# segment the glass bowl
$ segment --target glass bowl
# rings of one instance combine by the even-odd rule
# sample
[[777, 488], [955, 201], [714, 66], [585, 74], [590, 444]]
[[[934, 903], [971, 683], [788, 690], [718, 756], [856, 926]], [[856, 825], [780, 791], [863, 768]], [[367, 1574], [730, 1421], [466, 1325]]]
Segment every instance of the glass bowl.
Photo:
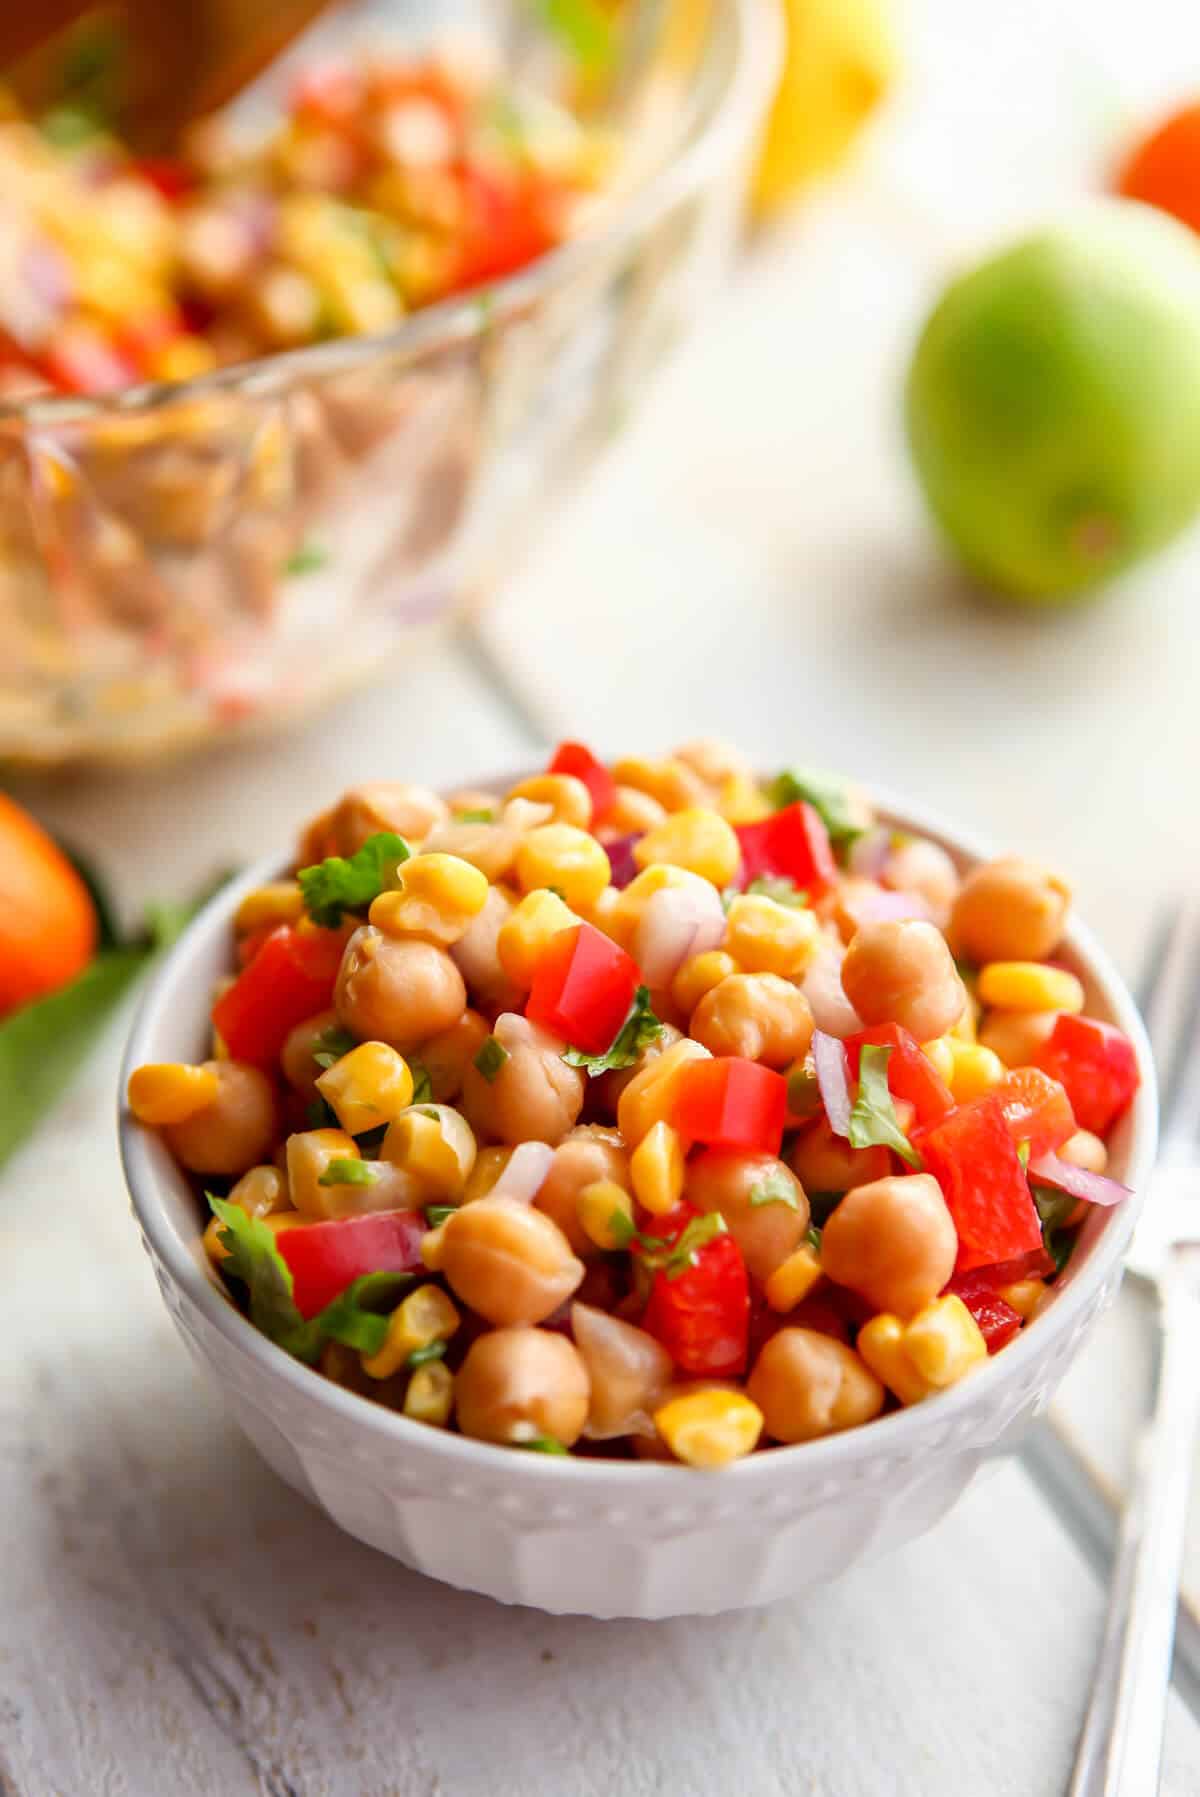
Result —
[[[703, 304], [734, 240], [747, 167], [777, 72], [778, 22], [767, 0], [662, 0], [635, 8], [603, 107], [621, 146], [615, 178], [587, 231], [511, 278], [419, 312], [387, 334], [346, 339], [237, 366], [178, 386], [142, 386], [103, 400], [41, 399], [0, 408], [0, 760], [33, 766], [157, 756], [222, 734], [284, 722], [374, 672], [395, 649], [436, 628], [510, 567], [547, 504], [625, 418], [652, 366]], [[547, 47], [497, 8], [521, 76], [539, 77]], [[437, 7], [439, 30], [455, 7]]]

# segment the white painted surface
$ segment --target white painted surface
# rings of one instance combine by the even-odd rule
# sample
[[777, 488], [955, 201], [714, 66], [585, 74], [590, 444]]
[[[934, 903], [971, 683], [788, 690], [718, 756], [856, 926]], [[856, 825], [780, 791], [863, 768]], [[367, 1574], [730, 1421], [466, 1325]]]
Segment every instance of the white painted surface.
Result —
[[[805, 1602], [740, 1616], [666, 1624], [596, 1624], [512, 1611], [429, 1584], [338, 1535], [258, 1464], [201, 1385], [170, 1329], [124, 1205], [111, 1127], [120, 1022], [77, 1088], [0, 1184], [5, 1329], [0, 1364], [0, 1792], [3, 1796], [420, 1797], [724, 1797], [1060, 1797], [1083, 1708], [1104, 1593], [1017, 1467], [1001, 1468], [925, 1541]], [[1194, 675], [1200, 643], [1200, 548], [1194, 540], [1134, 578], [1104, 606], [1043, 621], [979, 606], [936, 554], [908, 481], [894, 422], [898, 371], [937, 270], [994, 229], [1096, 178], [1123, 110], [1200, 84], [1200, 32], [1176, 0], [1115, 4], [912, 0], [909, 80], [851, 178], [813, 204], [784, 238], [756, 252], [706, 330], [663, 376], [638, 424], [492, 615], [487, 638], [550, 735], [562, 724], [603, 742], [657, 744], [717, 723], [770, 761], [800, 754], [887, 782], [1070, 870], [1087, 912], [1131, 971], [1156, 902], [1200, 877]], [[135, 777], [29, 789], [48, 817], [106, 859], [128, 904], [285, 841], [294, 818], [358, 773], [451, 779], [526, 754], [529, 738], [463, 655], [449, 647], [289, 741]], [[1066, 1407], [1099, 1460], [1119, 1479], [1147, 1373], [1144, 1322], [1131, 1297], [1068, 1380]], [[1184, 1797], [1200, 1789], [1200, 1728], [1173, 1702], [1164, 1791]]]

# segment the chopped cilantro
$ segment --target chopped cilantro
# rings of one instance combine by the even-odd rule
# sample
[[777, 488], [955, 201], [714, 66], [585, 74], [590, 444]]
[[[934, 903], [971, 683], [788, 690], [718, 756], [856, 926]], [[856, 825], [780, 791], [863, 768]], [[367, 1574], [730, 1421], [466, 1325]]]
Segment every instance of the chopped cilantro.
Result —
[[697, 1264], [701, 1249], [728, 1230], [725, 1221], [720, 1212], [709, 1212], [693, 1218], [686, 1226], [674, 1243], [662, 1241], [656, 1238], [642, 1238], [643, 1246], [648, 1250], [643, 1257], [644, 1265], [656, 1271], [662, 1270], [670, 1280]]
[[453, 817], [454, 823], [473, 823], [490, 824], [496, 821], [496, 814], [494, 810], [481, 808], [456, 812]]
[[788, 908], [807, 908], [809, 904], [808, 895], [788, 877], [760, 876], [752, 880], [746, 888], [747, 894], [768, 897], [778, 904]]
[[317, 543], [311, 541], [301, 545], [287, 557], [283, 565], [283, 573], [288, 576], [300, 576], [322, 569], [329, 561], [329, 551]]
[[1077, 1239], [1077, 1231], [1065, 1226], [1076, 1208], [1077, 1200], [1071, 1195], [1041, 1184], [1031, 1183], [1031, 1191], [1042, 1227], [1044, 1246], [1055, 1262], [1056, 1271], [1061, 1273], [1070, 1257]]
[[433, 1100], [433, 1090], [430, 1076], [426, 1068], [420, 1063], [411, 1059], [408, 1063], [413, 1082], [413, 1094], [410, 1102], [415, 1105], [429, 1103]]
[[345, 1157], [331, 1159], [319, 1177], [318, 1184], [324, 1187], [346, 1185], [366, 1187], [378, 1182], [380, 1175], [370, 1163], [362, 1159]]
[[550, 1435], [540, 1435], [527, 1440], [517, 1442], [510, 1444], [524, 1450], [560, 1456], [569, 1455], [569, 1449], [560, 1441]]
[[749, 1196], [750, 1207], [758, 1207], [774, 1203], [782, 1203], [794, 1210], [799, 1210], [795, 1181], [782, 1166], [777, 1166], [766, 1178], [752, 1187]]
[[639, 986], [629, 1013], [608, 1050], [600, 1055], [591, 1055], [569, 1047], [562, 1057], [569, 1065], [585, 1069], [590, 1077], [597, 1077], [611, 1070], [625, 1069], [635, 1064], [648, 1044], [659, 1036], [663, 1026], [650, 1007], [648, 987]]
[[511, 1057], [495, 1035], [488, 1035], [474, 1058], [474, 1066], [489, 1084], [494, 1082], [504, 1065]]
[[430, 1204], [425, 1207], [424, 1214], [429, 1227], [433, 1229], [440, 1227], [456, 1212], [457, 1206], [442, 1204]]
[[767, 787], [768, 800], [776, 811], [799, 801], [807, 802], [819, 814], [834, 847], [845, 848], [863, 833], [863, 826], [858, 820], [851, 797], [837, 781], [808, 770], [783, 770]]
[[625, 1249], [636, 1239], [646, 1240], [641, 1238], [629, 1214], [615, 1207], [609, 1220], [610, 1231], [616, 1240], [618, 1249]]
[[897, 1120], [887, 1077], [888, 1062], [893, 1051], [890, 1046], [864, 1044], [860, 1052], [859, 1091], [851, 1112], [847, 1134], [850, 1145], [858, 1149], [880, 1144], [892, 1150], [910, 1167], [919, 1170], [923, 1162], [902, 1131]]
[[347, 858], [335, 856], [299, 871], [297, 876], [308, 913], [319, 926], [332, 927], [339, 925], [344, 911], [364, 910], [384, 890], [388, 875], [409, 857], [410, 851], [403, 838], [393, 832], [380, 832], [368, 838], [354, 856]]
[[444, 1358], [447, 1351], [447, 1342], [439, 1339], [411, 1352], [405, 1363], [408, 1370], [413, 1371], [430, 1362]]
[[820, 1252], [822, 1237], [822, 1228], [811, 1224], [806, 1232], [805, 1241], [816, 1253]]
[[314, 1038], [312, 1049], [312, 1060], [323, 1069], [328, 1069], [356, 1046], [356, 1039], [346, 1031], [337, 1025], [331, 1025]]

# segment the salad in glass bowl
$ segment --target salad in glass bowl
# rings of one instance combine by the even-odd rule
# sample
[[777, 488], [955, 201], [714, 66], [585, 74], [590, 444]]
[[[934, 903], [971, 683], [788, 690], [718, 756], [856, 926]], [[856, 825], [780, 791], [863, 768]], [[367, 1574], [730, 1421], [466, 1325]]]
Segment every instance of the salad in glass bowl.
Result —
[[511, 1449], [566, 1456], [668, 1459], [705, 1469], [860, 1427], [897, 1408], [935, 1402], [1036, 1322], [1090, 1209], [1121, 1204], [1127, 1190], [1106, 1175], [1106, 1139], [1139, 1087], [1136, 1047], [1116, 1025], [1088, 1016], [1086, 987], [1057, 957], [1071, 896], [1054, 874], [1013, 856], [981, 863], [964, 877], [939, 843], [885, 827], [852, 788], [796, 770], [762, 781], [737, 751], [703, 740], [658, 760], [630, 757], [606, 765], [580, 743], [561, 743], [545, 770], [506, 789], [435, 793], [395, 781], [354, 788], [303, 830], [294, 875], [247, 892], [237, 907], [227, 973], [212, 1001], [209, 1060], [136, 1066], [127, 1085], [132, 1116], [157, 1132], [212, 1214], [203, 1243], [231, 1298], [278, 1347], [332, 1381], [424, 1424]]

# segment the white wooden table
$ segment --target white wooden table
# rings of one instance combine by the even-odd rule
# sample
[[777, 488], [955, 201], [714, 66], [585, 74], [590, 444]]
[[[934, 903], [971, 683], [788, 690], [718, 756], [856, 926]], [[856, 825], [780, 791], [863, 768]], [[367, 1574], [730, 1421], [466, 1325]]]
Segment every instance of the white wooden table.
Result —
[[[1095, 177], [1118, 109], [1200, 84], [1200, 31], [1175, 0], [1142, 0], [1138, 7], [913, 0], [907, 81], [852, 177], [811, 205], [788, 235], [754, 252], [704, 330], [662, 377], [632, 431], [489, 617], [482, 642], [447, 644], [289, 740], [156, 773], [22, 788], [58, 828], [104, 860], [129, 905], [286, 842], [296, 816], [355, 777], [395, 774], [447, 782], [520, 760], [563, 729], [608, 744], [662, 745], [715, 725], [772, 763], [803, 756], [887, 783], [1063, 866], [1130, 972], [1157, 901], [1200, 877], [1194, 798], [1200, 766], [1193, 672], [1200, 649], [1200, 545], [1193, 539], [1097, 609], [1042, 619], [982, 607], [934, 551], [906, 473], [894, 416], [906, 346], [940, 267], [993, 230]], [[0, 1191], [5, 1334], [0, 1360], [0, 1797], [241, 1797], [591, 1797], [595, 1794], [785, 1797], [1059, 1797], [1085, 1702], [1104, 1596], [1101, 1583], [1017, 1464], [1001, 1466], [918, 1545], [805, 1600], [746, 1615], [654, 1625], [544, 1618], [436, 1587], [343, 1537], [274, 1479], [233, 1431], [173, 1336], [125, 1209], [111, 1115], [123, 1017], [63, 1107], [5, 1173]], [[1148, 1370], [1145, 1322], [1129, 1294], [1072, 1376], [1062, 1405], [1108, 1477], [1120, 1484]], [[1163, 1790], [1178, 1797], [1200, 1790], [1200, 1726], [1172, 1699]], [[1200, 1504], [1189, 1582], [1200, 1593]]]

